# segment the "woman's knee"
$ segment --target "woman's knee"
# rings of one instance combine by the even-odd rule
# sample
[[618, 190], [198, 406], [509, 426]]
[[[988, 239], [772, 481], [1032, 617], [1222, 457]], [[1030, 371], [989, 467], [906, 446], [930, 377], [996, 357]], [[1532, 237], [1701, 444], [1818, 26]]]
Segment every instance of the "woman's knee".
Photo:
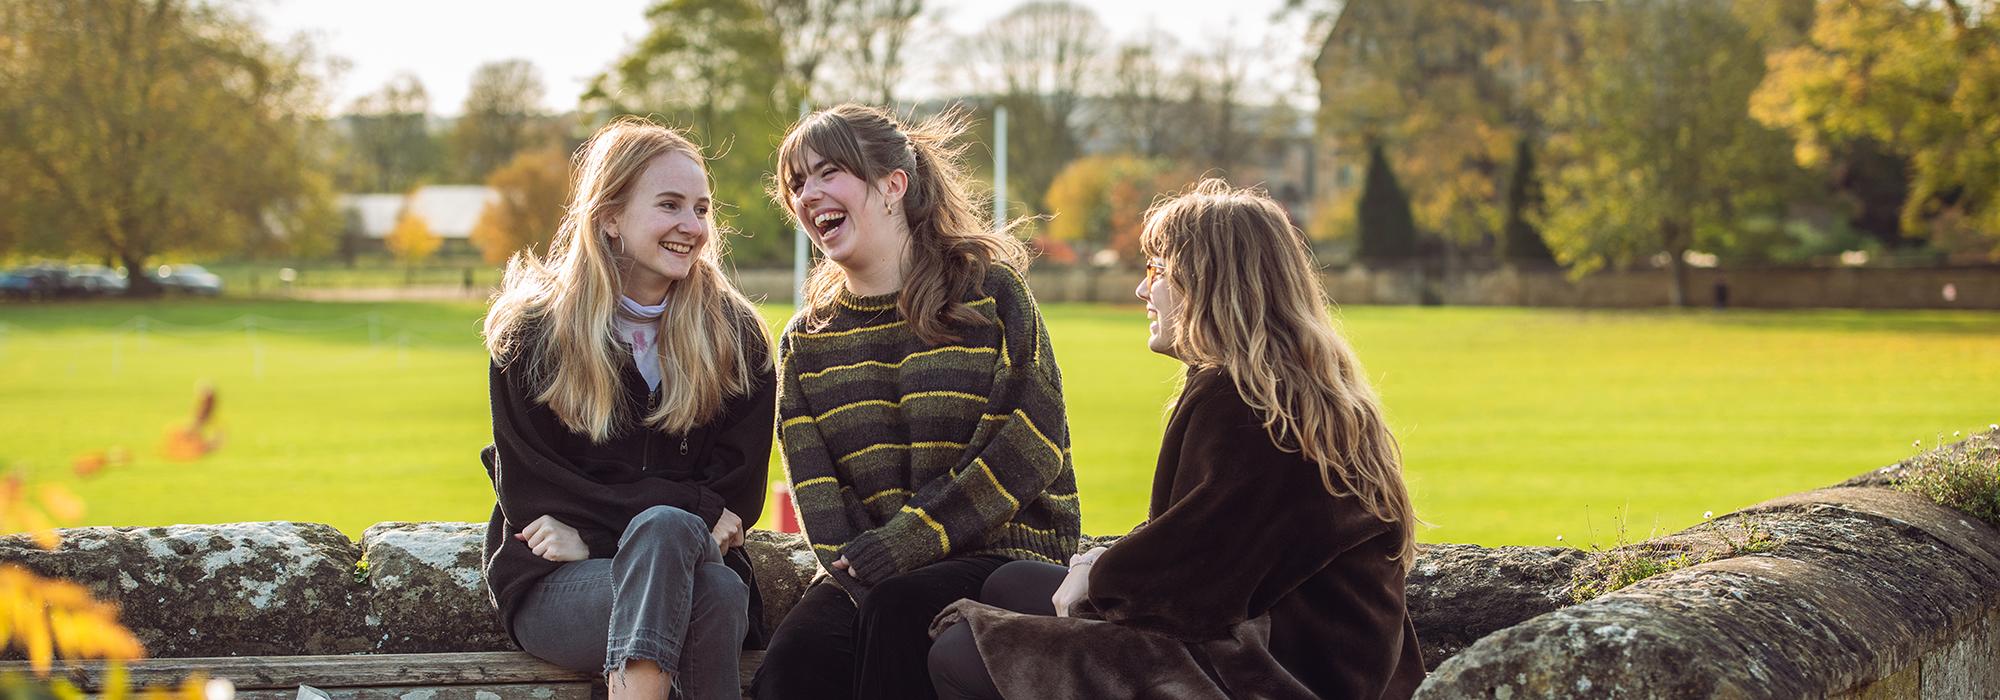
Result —
[[634, 516], [621, 537], [620, 545], [637, 540], [645, 540], [683, 545], [710, 540], [708, 527], [700, 517], [688, 511], [670, 506], [661, 505], [651, 507]]
[[938, 695], [945, 700], [960, 698], [997, 697], [997, 692], [988, 691], [994, 685], [972, 638], [969, 625], [962, 623], [952, 627], [939, 636], [930, 648], [927, 658], [928, 671]]
[[1014, 561], [1000, 567], [981, 586], [980, 601], [998, 607], [1018, 612], [1041, 614], [1054, 614], [1051, 597], [1067, 574], [1067, 568], [1043, 562], [1027, 561]]
[[732, 570], [722, 564], [706, 564], [697, 568], [694, 575], [694, 603], [698, 610], [732, 612], [740, 616], [746, 615], [750, 596], [748, 585]]

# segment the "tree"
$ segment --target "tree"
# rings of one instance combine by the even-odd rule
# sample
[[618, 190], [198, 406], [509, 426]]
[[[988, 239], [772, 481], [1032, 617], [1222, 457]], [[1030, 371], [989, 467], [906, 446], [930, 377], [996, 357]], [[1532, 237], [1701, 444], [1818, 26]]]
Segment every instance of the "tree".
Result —
[[562, 151], [550, 148], [523, 152], [487, 178], [486, 185], [498, 193], [499, 199], [486, 205], [470, 235], [470, 242], [481, 251], [483, 259], [490, 263], [502, 263], [517, 251], [539, 247], [545, 250], [561, 222], [570, 193], [569, 161]]
[[593, 79], [582, 102], [602, 120], [621, 114], [655, 115], [668, 124], [686, 127], [696, 142], [707, 149], [717, 208], [723, 223], [742, 235], [731, 238], [734, 259], [761, 262], [788, 261], [792, 250], [787, 217], [769, 203], [764, 186], [772, 155], [796, 107], [779, 104], [787, 66], [777, 31], [754, 0], [666, 0], [648, 10], [649, 33], [618, 59], [611, 69]]
[[544, 86], [536, 67], [526, 60], [514, 59], [483, 64], [476, 69], [459, 118], [450, 136], [454, 170], [463, 181], [478, 181], [513, 158], [518, 152], [554, 141], [556, 136], [541, 115]]
[[1177, 151], [1176, 116], [1184, 113], [1179, 107], [1185, 99], [1181, 84], [1166, 63], [1175, 55], [1171, 38], [1157, 31], [1149, 31], [1136, 41], [1120, 45], [1112, 53], [1111, 61], [1113, 66], [1107, 100], [1110, 117], [1105, 126], [1111, 141], [1121, 150], [1147, 157], [1161, 157]]
[[1378, 144], [1369, 148], [1369, 160], [1361, 195], [1356, 205], [1360, 241], [1357, 253], [1360, 258], [1372, 262], [1392, 262], [1416, 256], [1418, 235], [1408, 199], [1391, 168], [1382, 146]]
[[1801, 166], [1854, 170], [1869, 150], [1884, 149], [1908, 162], [1909, 188], [1899, 216], [1903, 231], [1928, 237], [1936, 248], [1968, 257], [2000, 260], [2000, 148], [1994, 147], [2000, 130], [2000, 33], [2000, 3], [1993, 0], [1844, 0], [1816, 3], [1808, 41], [1772, 54], [1768, 73], [1751, 98], [1751, 111], [1761, 123], [1785, 130], [1798, 141], [1792, 155]]
[[361, 160], [366, 179], [361, 185], [369, 190], [379, 192], [407, 191], [433, 179], [443, 171], [442, 148], [429, 127], [429, 99], [427, 91], [414, 75], [402, 73], [376, 92], [357, 98], [347, 118], [353, 151]]
[[1458, 245], [1477, 245], [1500, 231], [1508, 215], [1503, 189], [1518, 173], [1512, 162], [1524, 137], [1531, 150], [1540, 146], [1543, 111], [1569, 69], [1579, 4], [1560, 0], [1493, 0], [1481, 3], [1434, 0], [1352, 0], [1335, 11], [1301, 0], [1290, 0], [1293, 9], [1308, 9], [1329, 35], [1318, 62], [1321, 91], [1320, 131], [1334, 140], [1361, 146], [1384, 144], [1395, 154], [1394, 165], [1408, 191], [1415, 219], [1422, 228]]
[[[1085, 6], [1064, 0], [1035, 0], [1016, 7], [984, 28], [966, 51], [980, 59], [967, 66], [974, 71], [974, 83], [984, 83], [1009, 110], [1011, 124], [1009, 146], [1011, 187], [1034, 194], [1039, 201], [1062, 168], [1079, 153], [1083, 138], [1075, 118], [1105, 29], [1094, 13]], [[1040, 201], [1032, 203], [1037, 211], [1047, 210]]]
[[839, 44], [843, 35], [851, 30], [846, 21], [853, 13], [846, 11], [851, 0], [758, 0], [758, 6], [783, 50], [786, 75], [782, 105], [793, 106], [812, 99], [817, 87], [815, 81], [825, 61]]
[[1784, 205], [1797, 199], [1802, 173], [1791, 165], [1789, 138], [1750, 119], [1746, 103], [1759, 82], [1765, 53], [1763, 43], [1726, 0], [1637, 0], [1604, 5], [1583, 22], [1583, 69], [1550, 111], [1550, 154], [1544, 187], [1548, 205], [1536, 220], [1556, 256], [1576, 274], [1661, 255], [1671, 270], [1671, 300], [1676, 307], [1688, 304], [1686, 254], [1696, 248], [1726, 255], [1736, 250], [1756, 251], [1770, 241], [1745, 239], [1761, 229], [1745, 225], [1754, 218], [1782, 218]]
[[923, 0], [853, 0], [848, 6], [849, 19], [846, 33], [846, 51], [842, 54], [849, 78], [854, 82], [856, 97], [885, 105], [894, 104], [894, 89], [903, 76], [905, 53], [910, 29], [925, 7]]
[[263, 39], [251, 21], [219, 6], [164, 0], [107, 0], [53, 3], [9, 0], [0, 4], [0, 163], [8, 167], [8, 185], [0, 194], [0, 239], [12, 239], [17, 249], [60, 255], [83, 254], [115, 260], [133, 272], [131, 293], [144, 295], [158, 290], [145, 271], [155, 254], [220, 252], [282, 237], [275, 229], [283, 220], [307, 221], [331, 211], [330, 188], [313, 174], [321, 171], [308, 114], [317, 109], [318, 88], [309, 44], [281, 47]]
[[430, 257], [442, 244], [441, 238], [432, 230], [423, 216], [416, 211], [413, 205], [415, 199], [413, 195], [406, 202], [395, 227], [384, 241], [385, 246], [391, 254], [411, 270]]
[[1554, 257], [1537, 229], [1527, 220], [1531, 213], [1541, 211], [1542, 195], [1534, 168], [1533, 151], [1526, 136], [1518, 140], [1513, 166], [1513, 173], [1508, 183], [1505, 204], [1506, 219], [1500, 240], [1499, 258], [1510, 264], [1532, 266], [1552, 266], [1555, 262]]
[[1103, 155], [1081, 158], [1070, 163], [1055, 179], [1045, 197], [1053, 217], [1048, 223], [1045, 233], [1057, 240], [1082, 244], [1085, 251], [1109, 249], [1128, 259], [1136, 256], [1145, 213], [1156, 195], [1182, 187], [1192, 178], [1192, 174], [1168, 161], [1123, 155]]
[[1243, 48], [1227, 35], [1217, 35], [1214, 46], [1203, 55], [1189, 56], [1179, 79], [1190, 89], [1183, 106], [1194, 117], [1200, 137], [1194, 150], [1211, 167], [1227, 172], [1244, 156], [1249, 139], [1242, 121], [1241, 92], [1248, 66]]

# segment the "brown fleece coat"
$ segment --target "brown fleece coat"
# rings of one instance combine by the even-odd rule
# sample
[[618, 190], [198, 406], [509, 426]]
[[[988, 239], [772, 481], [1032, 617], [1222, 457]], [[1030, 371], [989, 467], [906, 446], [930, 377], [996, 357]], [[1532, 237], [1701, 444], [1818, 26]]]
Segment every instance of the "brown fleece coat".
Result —
[[934, 632], [960, 621], [970, 624], [976, 646], [1000, 691], [1008, 697], [1078, 697], [1407, 698], [1424, 677], [1422, 661], [1404, 597], [1405, 579], [1397, 527], [1368, 514], [1353, 496], [1329, 496], [1315, 464], [1275, 446], [1224, 370], [1193, 371], [1168, 427], [1157, 467], [1148, 522], [1099, 557], [1090, 575], [1089, 619], [1032, 617], [960, 600], [938, 617]]

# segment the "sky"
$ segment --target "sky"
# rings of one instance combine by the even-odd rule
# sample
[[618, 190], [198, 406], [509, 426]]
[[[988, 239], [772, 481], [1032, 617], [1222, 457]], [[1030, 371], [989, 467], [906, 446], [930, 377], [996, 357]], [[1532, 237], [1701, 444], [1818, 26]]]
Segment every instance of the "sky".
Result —
[[[488, 62], [524, 57], [537, 66], [548, 89], [545, 107], [553, 111], [570, 110], [592, 75], [601, 71], [645, 33], [644, 9], [657, 0], [590, 0], [578, 4], [523, 0], [488, 0], [477, 4], [436, 0], [251, 0], [248, 4], [271, 39], [284, 42], [302, 34], [343, 65], [328, 86], [329, 110], [344, 112], [357, 97], [379, 89], [401, 72], [417, 75], [429, 94], [434, 114], [458, 114], [475, 67]], [[1239, 46], [1256, 47], [1254, 60], [1268, 65], [1251, 95], [1286, 95], [1300, 108], [1312, 93], [1309, 76], [1301, 66], [1308, 57], [1302, 18], [1272, 23], [1284, 0], [1088, 0], [1116, 41], [1137, 37], [1154, 28], [1186, 47], [1212, 47], [1222, 35], [1233, 36]], [[941, 62], [939, 34], [970, 35], [1022, 1], [978, 2], [932, 0], [934, 9], [915, 34], [930, 60], [912, 64], [902, 91], [917, 97], [936, 96], [939, 71], [924, 68]]]

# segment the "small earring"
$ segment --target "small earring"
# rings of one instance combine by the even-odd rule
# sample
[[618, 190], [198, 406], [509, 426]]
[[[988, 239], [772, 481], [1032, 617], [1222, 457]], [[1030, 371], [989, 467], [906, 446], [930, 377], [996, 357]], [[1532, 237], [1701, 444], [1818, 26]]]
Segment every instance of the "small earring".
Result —
[[885, 215], [894, 215], [894, 208], [892, 203], [885, 201], [884, 206], [885, 211]]

